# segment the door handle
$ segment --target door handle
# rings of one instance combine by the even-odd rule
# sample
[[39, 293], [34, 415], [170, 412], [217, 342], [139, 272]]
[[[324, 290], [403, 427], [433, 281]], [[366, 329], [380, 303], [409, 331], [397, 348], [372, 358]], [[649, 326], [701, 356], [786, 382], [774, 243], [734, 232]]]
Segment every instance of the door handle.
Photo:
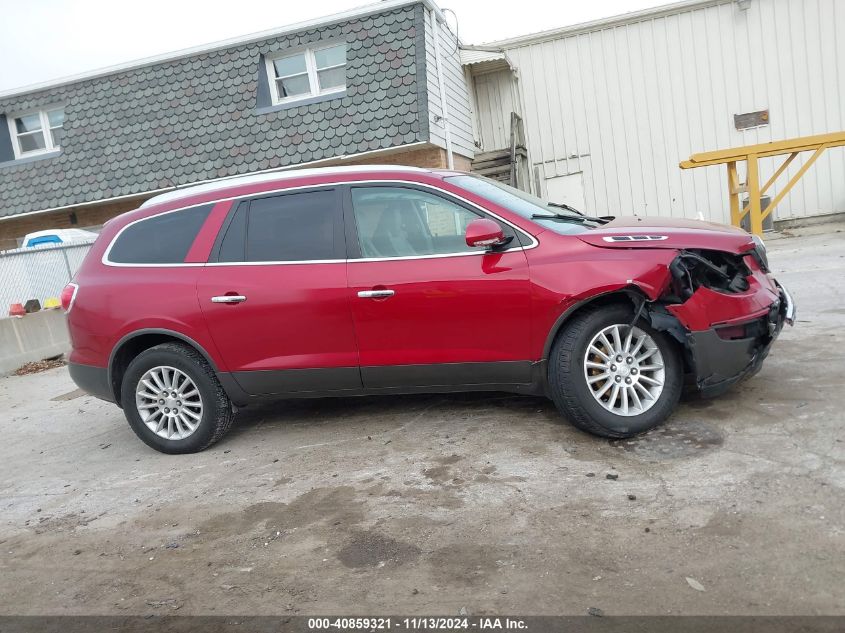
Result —
[[374, 299], [383, 298], [388, 298], [394, 296], [395, 292], [394, 290], [386, 289], [380, 289], [382, 290], [377, 290], [359, 291], [357, 294], [359, 298], [370, 298]]
[[231, 304], [235, 304], [240, 303], [246, 301], [247, 297], [242, 295], [224, 295], [222, 296], [217, 296], [211, 297], [211, 303]]

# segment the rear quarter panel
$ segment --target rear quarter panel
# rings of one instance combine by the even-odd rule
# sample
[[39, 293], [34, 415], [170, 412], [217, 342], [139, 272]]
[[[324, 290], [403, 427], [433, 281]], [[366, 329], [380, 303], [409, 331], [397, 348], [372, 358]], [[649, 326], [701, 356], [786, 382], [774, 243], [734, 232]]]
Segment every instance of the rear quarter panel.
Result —
[[209, 336], [197, 301], [196, 284], [200, 268], [189, 266], [147, 268], [109, 267], [106, 274], [83, 275], [79, 280], [80, 288], [74, 305], [68, 316], [73, 348], [70, 358], [70, 362], [106, 367], [111, 353], [117, 343], [126, 335], [144, 329], [162, 329], [177, 332], [195, 341], [206, 350], [219, 365], [217, 353]]
[[[108, 246], [122, 228], [132, 221], [157, 214], [161, 209], [150, 208], [134, 211], [120, 216], [107, 223], [86, 257], [74, 280], [79, 286], [76, 298], [67, 318], [72, 347], [69, 362], [107, 368], [112, 350], [124, 336], [142, 329], [161, 329], [176, 332], [191, 339], [204, 348], [221, 371], [219, 356], [210, 337], [198, 304], [196, 286], [200, 265], [151, 266], [107, 265], [102, 260]], [[215, 233], [225, 209], [215, 209], [198, 235], [197, 242], [201, 241], [204, 249], [210, 248], [208, 233]], [[207, 254], [192, 249], [193, 256], [204, 261]]]

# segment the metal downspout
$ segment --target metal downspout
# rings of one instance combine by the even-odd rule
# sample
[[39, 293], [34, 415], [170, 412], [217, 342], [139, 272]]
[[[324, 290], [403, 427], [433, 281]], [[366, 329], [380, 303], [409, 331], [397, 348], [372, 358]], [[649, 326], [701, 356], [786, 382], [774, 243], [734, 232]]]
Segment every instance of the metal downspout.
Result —
[[454, 168], [454, 163], [451, 136], [448, 108], [442, 62], [440, 43], [440, 34], [438, 21], [435, 18], [434, 12], [430, 10], [429, 16], [434, 42], [436, 70], [438, 78], [442, 117], [447, 156], [447, 165], [450, 170]]

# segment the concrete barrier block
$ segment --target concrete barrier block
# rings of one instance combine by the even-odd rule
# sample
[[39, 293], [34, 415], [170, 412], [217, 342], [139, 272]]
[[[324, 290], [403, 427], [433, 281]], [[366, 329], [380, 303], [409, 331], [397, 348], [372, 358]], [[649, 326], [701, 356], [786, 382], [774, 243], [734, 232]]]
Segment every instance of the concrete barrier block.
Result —
[[59, 310], [51, 310], [28, 314], [21, 318], [0, 318], [0, 376], [9, 374], [27, 362], [37, 361], [64, 353], [68, 353], [70, 346], [65, 314]]

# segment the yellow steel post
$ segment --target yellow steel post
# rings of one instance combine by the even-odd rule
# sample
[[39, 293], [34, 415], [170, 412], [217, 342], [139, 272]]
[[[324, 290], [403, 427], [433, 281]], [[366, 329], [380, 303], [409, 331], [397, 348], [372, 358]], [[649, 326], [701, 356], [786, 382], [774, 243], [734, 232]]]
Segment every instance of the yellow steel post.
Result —
[[750, 224], [751, 232], [757, 235], [762, 235], [763, 231], [759, 175], [759, 162], [757, 154], [749, 154], [747, 158], [747, 183], [749, 199], [750, 219]]
[[735, 161], [727, 163], [728, 185], [730, 205], [730, 211], [731, 221], [734, 226], [739, 226], [741, 221], [739, 191], [739, 183], [737, 169], [737, 163]]

